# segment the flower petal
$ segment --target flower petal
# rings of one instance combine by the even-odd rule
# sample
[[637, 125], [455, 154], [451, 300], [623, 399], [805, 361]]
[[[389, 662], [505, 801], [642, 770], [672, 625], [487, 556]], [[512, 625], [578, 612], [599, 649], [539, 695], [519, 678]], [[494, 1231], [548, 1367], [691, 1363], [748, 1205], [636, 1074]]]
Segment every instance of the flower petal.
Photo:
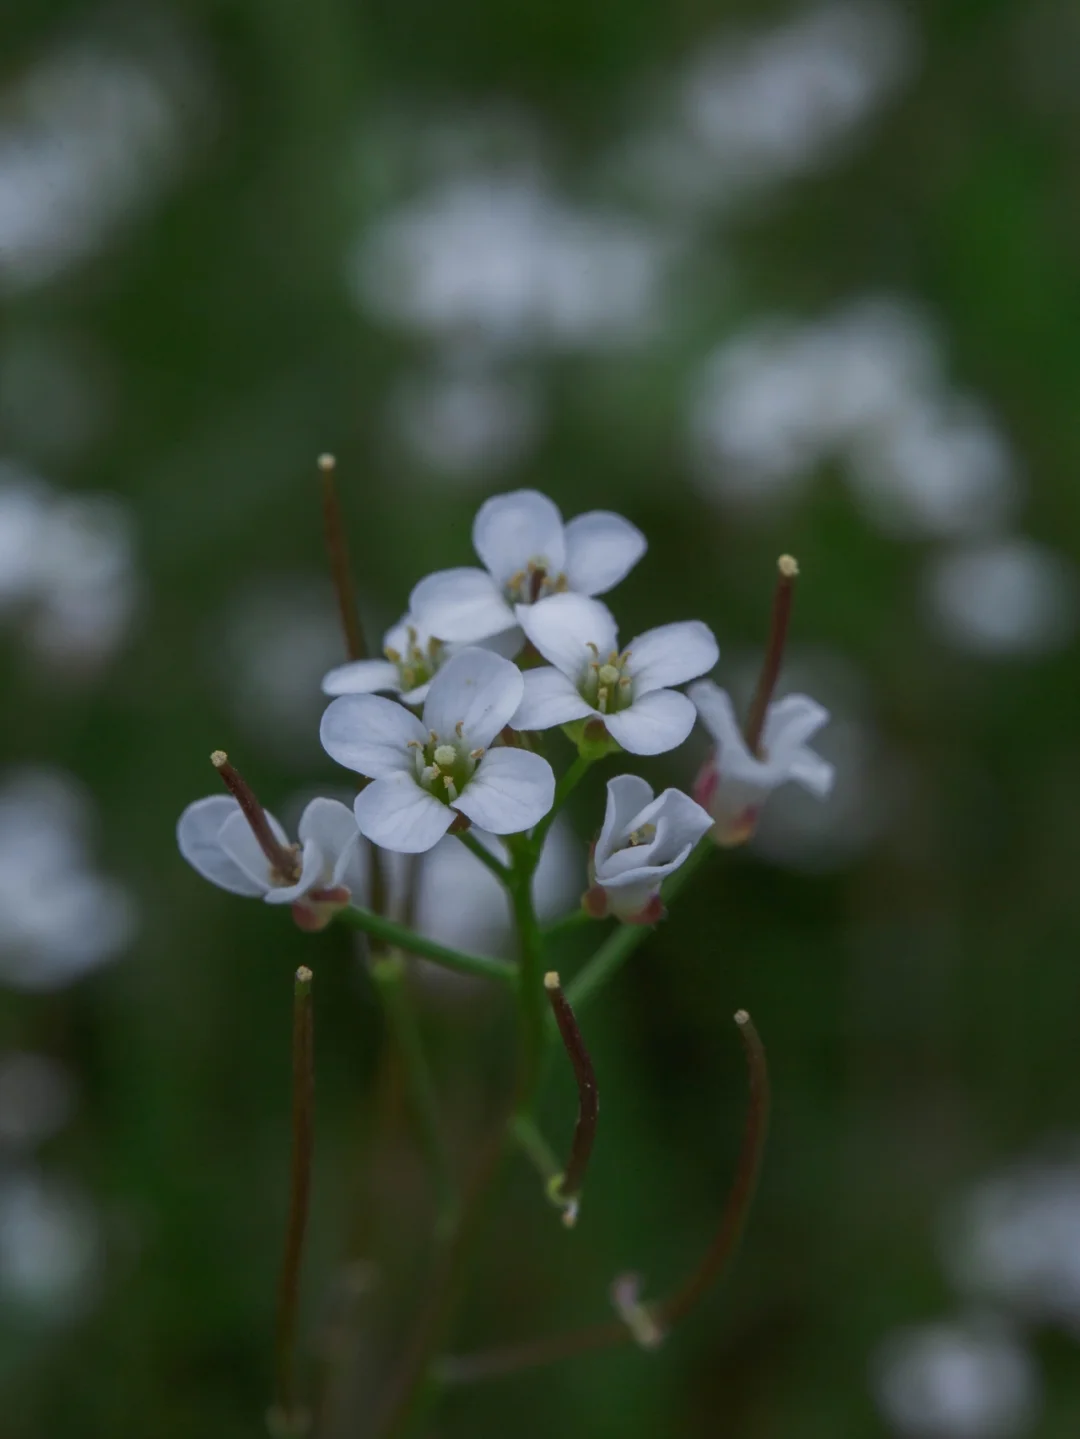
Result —
[[488, 750], [454, 805], [476, 824], [494, 834], [513, 834], [529, 829], [549, 812], [554, 801], [555, 778], [550, 764], [539, 755], [515, 748], [500, 747]]
[[334, 882], [334, 871], [343, 852], [359, 838], [359, 832], [352, 808], [339, 801], [325, 797], [317, 797], [308, 803], [299, 821], [298, 834], [301, 843], [305, 845], [312, 840], [317, 843], [323, 855], [328, 870], [323, 882], [328, 886]]
[[354, 807], [355, 818], [361, 833], [372, 842], [387, 849], [404, 853], [419, 853], [432, 849], [454, 820], [454, 812], [423, 789], [410, 774], [397, 773], [376, 780], [358, 795]]
[[827, 723], [830, 717], [829, 711], [806, 695], [792, 694], [769, 706], [762, 731], [762, 745], [767, 756], [771, 759], [787, 758], [803, 745]]
[[473, 525], [473, 546], [488, 571], [502, 589], [533, 560], [553, 575], [565, 570], [566, 554], [562, 516], [557, 506], [547, 497], [535, 490], [520, 490], [488, 499], [479, 509]]
[[335, 667], [323, 677], [321, 687], [324, 695], [337, 696], [356, 693], [372, 693], [382, 690], [398, 691], [399, 687], [399, 677], [397, 667], [388, 660], [359, 660]]
[[[233, 813], [227, 817], [219, 832], [219, 842], [223, 850], [258, 887], [258, 893], [263, 894], [275, 884], [270, 864], [241, 811], [238, 805]], [[266, 817], [273, 833], [284, 848], [290, 847], [290, 842], [284, 830], [274, 817], [267, 812]]]
[[228, 795], [215, 795], [198, 800], [187, 806], [181, 815], [177, 825], [177, 841], [181, 854], [204, 879], [235, 894], [253, 897], [264, 894], [265, 885], [256, 882], [220, 847], [219, 836], [223, 823], [239, 809], [237, 801]]
[[428, 733], [418, 718], [402, 705], [384, 698], [370, 695], [346, 695], [333, 700], [324, 713], [320, 728], [320, 741], [330, 757], [347, 768], [376, 779], [398, 772], [413, 772], [414, 763], [409, 745], [414, 740], [422, 744], [427, 741]]
[[790, 777], [819, 798], [825, 798], [832, 791], [835, 775], [834, 766], [812, 751], [804, 748], [791, 759], [789, 771]]
[[653, 691], [681, 684], [704, 673], [715, 665], [719, 657], [719, 649], [711, 630], [699, 620], [663, 625], [645, 632], [631, 641], [628, 647], [630, 653], [629, 670], [633, 678], [633, 691], [635, 699]]
[[471, 643], [510, 628], [515, 622], [513, 612], [495, 581], [484, 571], [477, 568], [461, 567], [437, 572], [420, 581], [410, 594], [410, 609], [430, 633], [446, 641]]
[[306, 895], [313, 889], [325, 887], [329, 878], [326, 858], [319, 844], [313, 838], [304, 843], [301, 855], [301, 871], [299, 879], [293, 884], [285, 886], [277, 885], [270, 888], [263, 897], [268, 904], [290, 904]]
[[707, 811], [689, 796], [675, 788], [667, 788], [657, 799], [650, 813], [642, 813], [640, 823], [655, 823], [657, 831], [656, 839], [651, 848], [652, 858], [658, 862], [665, 862], [687, 844], [695, 845], [711, 827], [712, 818]]
[[566, 575], [571, 590], [589, 596], [606, 593], [625, 577], [647, 550], [647, 540], [640, 530], [625, 518], [611, 512], [597, 511], [578, 516], [567, 524], [565, 530], [566, 558]]
[[563, 593], [548, 597], [531, 606], [518, 605], [516, 609], [518, 622], [529, 639], [542, 656], [577, 684], [592, 656], [588, 646], [594, 644], [603, 658], [617, 648], [617, 630], [611, 613], [602, 602], [582, 595]]
[[688, 693], [703, 724], [725, 755], [729, 749], [742, 749], [750, 757], [729, 694], [711, 681], [703, 680], [691, 686]]
[[546, 666], [541, 668], [525, 671], [523, 675], [524, 691], [522, 701], [510, 722], [514, 730], [544, 730], [596, 713], [595, 709], [584, 700], [571, 680], [555, 667]]
[[695, 716], [694, 706], [684, 694], [662, 688], [635, 700], [628, 709], [605, 717], [604, 721], [610, 735], [629, 753], [644, 755], [663, 753], [678, 746], [686, 739], [693, 727]]
[[456, 652], [433, 678], [423, 710], [423, 728], [449, 740], [460, 723], [462, 736], [471, 748], [486, 747], [513, 716], [522, 699], [524, 683], [521, 673], [513, 663], [484, 648], [468, 647]]
[[636, 775], [624, 774], [613, 778], [607, 782], [607, 796], [604, 820], [596, 845], [594, 857], [597, 868], [618, 848], [625, 843], [634, 826], [634, 821], [640, 812], [653, 801], [653, 791], [646, 781]]

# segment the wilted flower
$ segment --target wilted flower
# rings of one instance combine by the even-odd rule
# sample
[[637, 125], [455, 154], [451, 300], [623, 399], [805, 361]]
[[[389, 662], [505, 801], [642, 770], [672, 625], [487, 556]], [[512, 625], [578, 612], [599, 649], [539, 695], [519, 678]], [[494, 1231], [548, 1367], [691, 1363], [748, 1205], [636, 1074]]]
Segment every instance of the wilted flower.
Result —
[[[269, 904], [292, 904], [294, 918], [301, 929], [322, 929], [362, 884], [357, 823], [346, 804], [326, 798], [316, 798], [306, 806], [298, 825], [299, 846], [292, 845], [277, 819], [259, 808], [255, 827], [233, 795], [215, 795], [192, 802], [183, 812], [177, 825], [177, 840], [182, 855], [205, 879], [235, 894], [262, 898]], [[219, 769], [227, 762], [220, 752], [213, 758]]]
[[623, 775], [608, 781], [605, 819], [592, 858], [593, 885], [585, 898], [585, 907], [598, 918], [611, 912], [624, 922], [652, 924], [664, 916], [659, 890], [661, 882], [685, 862], [694, 847], [713, 823], [710, 814], [682, 792], [670, 787], [655, 799], [652, 788], [639, 776]]
[[752, 752], [738, 724], [729, 694], [707, 679], [692, 686], [689, 693], [701, 719], [716, 743], [716, 750], [699, 775], [694, 788], [695, 798], [711, 813], [714, 823], [714, 836], [718, 844], [732, 846], [743, 843], [753, 834], [762, 805], [772, 791], [791, 779], [823, 799], [832, 790], [834, 767], [807, 747], [806, 742], [829, 721], [829, 712], [805, 695], [792, 695], [767, 706], [757, 753]]
[[541, 730], [591, 717], [602, 722], [610, 736], [631, 754], [656, 754], [675, 748], [685, 740], [694, 724], [694, 709], [687, 697], [666, 687], [681, 684], [710, 670], [720, 656], [715, 639], [705, 623], [693, 621], [664, 625], [640, 634], [620, 653], [614, 620], [604, 604], [581, 595], [562, 594], [534, 607], [518, 606], [518, 618], [529, 640], [552, 666], [525, 672], [523, 701], [512, 722], [515, 729]]
[[601, 510], [580, 515], [565, 525], [557, 505], [537, 491], [523, 490], [489, 499], [479, 509], [473, 527], [473, 543], [485, 569], [465, 567], [436, 572], [418, 583], [410, 598], [410, 610], [431, 633], [442, 639], [470, 643], [513, 628], [521, 620], [516, 611], [567, 590], [590, 596], [606, 593], [622, 580], [643, 554], [648, 544], [639, 530], [623, 517]]
[[360, 831], [375, 844], [404, 853], [429, 850], [460, 815], [495, 834], [517, 833], [530, 828], [552, 808], [555, 777], [547, 760], [518, 748], [489, 747], [519, 706], [525, 683], [513, 663], [484, 649], [468, 647], [449, 659], [430, 685], [421, 720], [400, 704], [372, 695], [346, 695], [333, 700], [322, 720], [321, 737], [324, 748], [336, 761], [375, 780], [356, 799], [355, 812]]

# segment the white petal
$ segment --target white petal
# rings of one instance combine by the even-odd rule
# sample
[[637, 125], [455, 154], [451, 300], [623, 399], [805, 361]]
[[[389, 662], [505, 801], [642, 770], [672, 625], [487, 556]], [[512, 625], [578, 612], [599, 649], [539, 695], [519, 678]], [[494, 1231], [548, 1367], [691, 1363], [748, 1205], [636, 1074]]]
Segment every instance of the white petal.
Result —
[[812, 793], [821, 798], [825, 798], [832, 790], [835, 776], [834, 766], [812, 751], [804, 748], [791, 759], [789, 771], [790, 777]]
[[335, 667], [323, 677], [321, 688], [323, 693], [330, 696], [337, 696], [349, 694], [372, 693], [382, 690], [398, 691], [399, 687], [399, 677], [397, 667], [387, 660], [360, 660]]
[[289, 904], [303, 897], [313, 889], [325, 887], [329, 877], [326, 859], [319, 844], [314, 839], [309, 839], [303, 846], [301, 857], [301, 873], [299, 878], [294, 884], [286, 886], [275, 886], [269, 889], [264, 897], [268, 904]]
[[657, 826], [657, 839], [652, 848], [653, 857], [658, 860], [667, 860], [687, 844], [694, 845], [711, 827], [712, 819], [708, 812], [682, 791], [670, 787], [661, 794], [656, 802], [655, 816], [642, 816], [642, 823], [653, 821]]
[[513, 663], [484, 648], [468, 647], [455, 653], [433, 678], [423, 710], [423, 728], [445, 739], [452, 739], [457, 725], [461, 724], [463, 738], [471, 748], [486, 747], [512, 718], [522, 699], [524, 684], [521, 673]]
[[636, 637], [629, 645], [630, 657], [628, 668], [633, 678], [633, 691], [635, 698], [656, 690], [679, 685], [704, 673], [715, 665], [719, 656], [718, 646], [710, 629], [700, 620], [670, 624], [654, 628]]
[[686, 739], [693, 727], [695, 716], [694, 706], [686, 696], [675, 691], [662, 689], [650, 693], [635, 701], [627, 710], [605, 717], [605, 724], [610, 734], [629, 753], [647, 755], [665, 752], [678, 746]]
[[610, 856], [613, 850], [622, 847], [634, 826], [634, 822], [639, 812], [653, 801], [653, 790], [640, 776], [625, 774], [609, 780], [607, 786], [607, 796], [604, 821], [595, 847], [595, 861], [598, 867]]
[[743, 749], [749, 755], [731, 699], [727, 692], [711, 681], [705, 680], [691, 686], [687, 693], [697, 709], [698, 715], [716, 743], [726, 754], [729, 749]]
[[408, 743], [414, 740], [422, 744], [427, 741], [428, 733], [418, 718], [402, 705], [384, 698], [367, 695], [346, 695], [333, 700], [322, 717], [320, 739], [323, 747], [332, 759], [352, 770], [377, 779], [396, 772], [413, 772], [414, 762]]
[[[219, 843], [225, 852], [259, 888], [258, 893], [264, 893], [273, 886], [274, 882], [270, 864], [238, 806], [224, 822], [219, 833]], [[291, 843], [280, 825], [273, 816], [267, 813], [266, 817], [273, 833], [283, 847], [288, 848]]]
[[420, 581], [410, 594], [410, 610], [415, 613], [429, 632], [446, 641], [471, 643], [508, 629], [515, 624], [513, 612], [498, 586], [484, 570], [463, 567], [437, 572]]
[[489, 750], [480, 762], [475, 773], [453, 805], [476, 824], [494, 834], [513, 834], [529, 829], [549, 812], [554, 800], [555, 779], [550, 764], [539, 755], [514, 748], [500, 747]]
[[610, 913], [620, 920], [632, 921], [643, 912], [659, 889], [660, 880], [653, 877], [642, 878], [642, 874], [637, 872], [623, 882], [612, 884], [597, 880], [608, 895]]
[[383, 637], [383, 651], [390, 649], [404, 655], [414, 643], [422, 650], [426, 650], [432, 637], [430, 632], [419, 616], [409, 611], [396, 623], [387, 630]]
[[617, 647], [617, 630], [611, 613], [602, 602], [578, 594], [562, 593], [548, 597], [531, 606], [518, 605], [516, 610], [518, 621], [528, 638], [543, 657], [577, 683], [593, 655], [587, 646], [594, 643], [603, 659]]
[[399, 698], [403, 704], [411, 708], [422, 705], [426, 698], [430, 688], [430, 680], [410, 690], [400, 693]]
[[[688, 844], [683, 847], [669, 860], [661, 864], [649, 865], [644, 864], [625, 868], [608, 876], [597, 866], [596, 879], [604, 888], [613, 891], [624, 890], [641, 885], [646, 888], [646, 897], [657, 889], [663, 880], [683, 864], [694, 846]], [[627, 851], [621, 851], [616, 858], [621, 858]], [[710, 817], [709, 826], [713, 823]]]
[[565, 528], [566, 558], [566, 575], [571, 590], [586, 595], [603, 594], [619, 583], [645, 553], [647, 542], [641, 531], [626, 519], [611, 512], [597, 511], [581, 515], [570, 521]]
[[553, 575], [564, 571], [566, 556], [562, 517], [556, 505], [545, 496], [535, 490], [521, 490], [509, 494], [493, 497], [481, 505], [474, 522], [473, 533], [474, 547], [483, 564], [501, 587], [505, 587], [512, 577], [525, 570], [530, 561], [535, 561]]
[[444, 834], [454, 818], [454, 812], [422, 788], [411, 775], [398, 773], [378, 780], [365, 788], [357, 797], [354, 807], [355, 818], [361, 833], [372, 842], [387, 849], [404, 853], [420, 853], [432, 848]]
[[476, 642], [482, 647], [510, 660], [515, 660], [525, 645], [525, 635], [516, 623], [512, 627]]
[[769, 758], [786, 758], [803, 745], [828, 722], [830, 715], [824, 707], [805, 695], [793, 694], [769, 706], [762, 732], [762, 745]]
[[558, 669], [548, 666], [523, 672], [524, 692], [521, 704], [510, 722], [512, 728], [519, 730], [544, 730], [596, 713], [595, 709], [584, 700], [571, 680]]
[[227, 855], [220, 845], [219, 836], [223, 823], [240, 809], [236, 800], [227, 795], [216, 795], [198, 800], [187, 806], [180, 817], [177, 827], [177, 842], [182, 855], [202, 877], [230, 892], [251, 897], [262, 895], [266, 886], [256, 882]]
[[352, 809], [339, 801], [324, 797], [316, 797], [306, 807], [298, 824], [298, 837], [303, 845], [312, 840], [317, 843], [324, 857], [327, 868], [325, 883], [330, 885], [340, 854], [358, 838], [359, 833]]

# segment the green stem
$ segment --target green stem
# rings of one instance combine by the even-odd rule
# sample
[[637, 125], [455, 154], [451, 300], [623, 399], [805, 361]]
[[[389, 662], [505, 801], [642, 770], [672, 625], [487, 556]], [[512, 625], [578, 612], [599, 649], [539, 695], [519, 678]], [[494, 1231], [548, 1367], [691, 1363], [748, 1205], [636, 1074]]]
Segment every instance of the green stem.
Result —
[[579, 753], [557, 782], [552, 808], [533, 829], [530, 836], [530, 842], [534, 855], [538, 858], [550, 827], [561, 810], [570, 794], [584, 776], [594, 761], [595, 757], [583, 755]]
[[540, 1080], [544, 1043], [547, 1006], [543, 984], [544, 965], [542, 940], [533, 904], [531, 888], [536, 859], [529, 852], [519, 851], [512, 879], [510, 893], [520, 950], [518, 972], [518, 999], [521, 1035], [521, 1059], [515, 1109], [521, 1115], [529, 1112]]
[[558, 941], [566, 934], [574, 931], [586, 924], [595, 922], [594, 917], [587, 913], [584, 909], [579, 907], [545, 927], [541, 933], [545, 945]]
[[[575, 1010], [580, 1010], [613, 976], [639, 945], [653, 932], [654, 926], [625, 924], [619, 926], [597, 950], [593, 956], [567, 987], [566, 995]], [[704, 861], [717, 847], [711, 838], [707, 837], [701, 841], [682, 866], [665, 882], [661, 892], [665, 903], [670, 903], [693, 876]]]
[[554, 1151], [531, 1116], [517, 1113], [511, 1121], [510, 1130], [511, 1136], [525, 1155], [530, 1161], [546, 1185], [551, 1183], [561, 1175], [562, 1169]]
[[464, 846], [480, 860], [496, 877], [504, 887], [510, 883], [511, 870], [494, 855], [473, 835], [467, 831], [462, 831], [456, 836]]
[[434, 1085], [407, 985], [406, 968], [402, 954], [392, 953], [373, 961], [371, 969], [372, 978], [382, 998], [390, 1030], [404, 1068], [411, 1107], [420, 1145], [431, 1173], [436, 1196], [437, 1230], [441, 1235], [448, 1232], [453, 1223], [457, 1205], [448, 1153], [440, 1125]]
[[350, 906], [338, 912], [335, 920], [352, 928], [361, 930], [402, 950], [425, 958], [457, 972], [514, 984], [517, 978], [517, 966], [505, 960], [458, 951], [429, 939], [400, 924], [357, 906]]

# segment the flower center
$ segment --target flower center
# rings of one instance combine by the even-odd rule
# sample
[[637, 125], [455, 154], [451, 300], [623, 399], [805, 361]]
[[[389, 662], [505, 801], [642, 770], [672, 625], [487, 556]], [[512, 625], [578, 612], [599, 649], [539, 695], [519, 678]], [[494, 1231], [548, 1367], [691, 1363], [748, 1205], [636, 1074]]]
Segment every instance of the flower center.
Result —
[[404, 653], [388, 646], [384, 651], [387, 659], [397, 667], [401, 689], [406, 693], [430, 681], [444, 658], [442, 641], [430, 636], [425, 646], [420, 645], [417, 627], [409, 625], [407, 632], [407, 645]]
[[484, 752], [483, 747], [469, 751], [462, 736], [463, 723], [459, 722], [452, 736], [443, 737], [430, 730], [428, 742], [411, 741], [409, 746], [415, 750], [415, 769], [418, 783], [435, 797], [448, 804], [455, 800], [467, 784]]
[[633, 682], [628, 669], [629, 649], [621, 654], [614, 650], [602, 660], [598, 647], [591, 641], [586, 645], [592, 654], [580, 685], [580, 691], [584, 699], [602, 714], [612, 714], [628, 707], [633, 700]]
[[524, 568], [511, 576], [505, 587], [506, 598], [512, 604], [516, 603], [531, 604], [552, 594], [564, 592], [569, 588], [565, 573], [559, 572], [553, 573], [547, 560], [542, 557], [533, 557]]
[[627, 843], [628, 847], [635, 847], [647, 844], [656, 836], [656, 826], [651, 823], [646, 823], [630, 833]]

